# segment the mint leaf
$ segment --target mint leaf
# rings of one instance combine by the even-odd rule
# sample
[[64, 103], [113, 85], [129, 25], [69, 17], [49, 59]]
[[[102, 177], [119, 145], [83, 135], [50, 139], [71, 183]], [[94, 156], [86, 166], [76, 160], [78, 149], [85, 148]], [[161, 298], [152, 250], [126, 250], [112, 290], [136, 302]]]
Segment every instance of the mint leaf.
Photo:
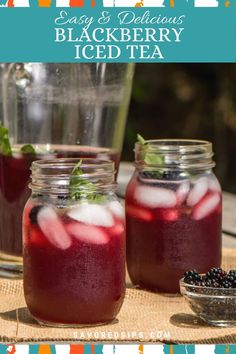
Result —
[[12, 151], [9, 139], [9, 133], [7, 128], [5, 128], [0, 122], [0, 153], [1, 153], [6, 156], [10, 156], [12, 155]]
[[80, 167], [81, 167], [82, 163], [82, 160], [79, 160], [79, 161], [75, 166], [72, 171], [71, 175], [73, 176], [80, 175], [83, 173]]
[[139, 134], [137, 134], [137, 140], [141, 145], [145, 145], [147, 143], [143, 137]]
[[158, 154], [155, 152], [149, 152], [148, 150], [150, 146], [146, 140], [139, 134], [137, 134], [137, 140], [140, 144], [144, 146], [144, 155], [143, 159], [146, 164], [151, 165], [157, 165], [161, 167], [163, 166], [164, 162], [164, 158], [162, 155]]
[[155, 153], [146, 153], [144, 160], [147, 164], [152, 165], [157, 165], [162, 167], [163, 165], [164, 160], [162, 156]]
[[80, 200], [85, 199], [90, 202], [100, 202], [103, 200], [103, 196], [97, 194], [96, 188], [95, 185], [86, 179], [80, 177], [83, 173], [82, 168], [81, 170], [82, 160], [80, 160], [73, 169], [71, 174], [69, 186], [69, 195], [71, 199], [76, 200]]
[[[6, 156], [12, 156], [12, 150], [11, 145], [9, 139], [9, 132], [7, 128], [5, 127], [0, 123], [0, 153], [1, 153]], [[22, 153], [26, 153], [35, 155], [36, 153], [36, 152], [33, 146], [29, 144], [25, 144], [27, 145], [22, 146], [20, 150]]]
[[20, 150], [22, 153], [33, 154], [31, 155], [36, 155], [36, 152], [34, 148], [31, 144], [27, 144], [23, 146], [22, 146]]

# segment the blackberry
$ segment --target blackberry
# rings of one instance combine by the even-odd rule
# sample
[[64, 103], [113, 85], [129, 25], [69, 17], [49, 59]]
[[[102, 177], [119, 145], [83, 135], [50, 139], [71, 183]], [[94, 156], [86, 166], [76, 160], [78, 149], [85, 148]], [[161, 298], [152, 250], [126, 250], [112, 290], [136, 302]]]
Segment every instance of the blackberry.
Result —
[[222, 283], [222, 287], [225, 288], [230, 288], [231, 286], [231, 284], [227, 281], [223, 281]]
[[194, 281], [194, 285], [201, 286], [201, 287], [218, 288], [226, 288], [224, 289], [236, 288], [236, 270], [230, 270], [228, 273], [221, 268], [211, 268], [206, 274], [202, 275], [201, 277], [196, 270], [191, 270], [184, 273], [184, 281], [189, 284], [190, 284]]
[[206, 274], [207, 279], [212, 283], [216, 282], [220, 285], [227, 275], [227, 271], [226, 273], [222, 268], [211, 268]]
[[217, 282], [213, 282], [212, 287], [216, 288], [220, 288], [222, 286]]
[[219, 277], [220, 276], [225, 276], [223, 275], [228, 274], [221, 268], [212, 268], [205, 274], [209, 277], [213, 277], [213, 278], [217, 276]]
[[196, 269], [194, 269], [192, 270], [186, 271], [184, 274], [184, 276], [189, 276], [194, 274], [198, 274], [198, 273]]
[[235, 288], [236, 286], [236, 271], [234, 270], [230, 270], [227, 275], [225, 279], [229, 282], [231, 288]]
[[41, 205], [36, 205], [38, 206], [34, 206], [31, 210], [29, 214], [29, 219], [30, 217], [31, 224], [36, 225], [37, 225], [37, 215], [39, 211], [43, 206]]
[[205, 283], [206, 288], [207, 287], [211, 287], [211, 282], [209, 281]]
[[234, 279], [234, 277], [229, 275], [226, 277], [226, 278], [228, 282], [233, 283]]
[[199, 281], [194, 284], [197, 286], [203, 286], [201, 284], [203, 283], [200, 281]]
[[139, 173], [140, 178], [145, 179], [160, 179], [162, 178], [162, 174], [160, 172], [154, 171], [143, 171]]
[[59, 195], [56, 197], [60, 200], [67, 200], [70, 198], [66, 195]]
[[179, 171], [163, 171], [162, 178], [165, 180], [176, 180], [180, 179], [180, 175]]
[[195, 285], [201, 281], [201, 277], [195, 269], [188, 271], [184, 273], [184, 281], [189, 284], [194, 285]]
[[156, 171], [143, 171], [139, 173], [140, 178], [147, 179], [157, 179], [169, 181], [174, 180], [178, 180], [182, 178], [180, 173], [178, 172], [180, 171], [162, 171], [164, 172]]

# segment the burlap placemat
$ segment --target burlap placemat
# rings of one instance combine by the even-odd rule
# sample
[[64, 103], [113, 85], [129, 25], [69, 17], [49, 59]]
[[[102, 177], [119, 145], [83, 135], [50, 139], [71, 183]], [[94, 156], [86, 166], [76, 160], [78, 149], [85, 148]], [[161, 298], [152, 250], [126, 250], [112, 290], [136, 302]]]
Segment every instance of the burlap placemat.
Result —
[[[79, 341], [86, 342], [140, 342], [193, 343], [236, 343], [236, 328], [221, 328], [211, 327], [198, 320], [191, 311], [181, 296], [169, 296], [128, 288], [124, 304], [116, 322], [111, 324], [97, 327], [75, 328], [64, 329], [56, 328], [48, 328], [40, 326], [31, 318], [24, 301], [22, 285], [22, 281], [1, 279], [0, 282], [0, 340], [3, 342], [60, 342], [64, 341], [71, 342]], [[223, 267], [227, 269], [232, 268], [236, 268], [236, 250], [224, 250]]]

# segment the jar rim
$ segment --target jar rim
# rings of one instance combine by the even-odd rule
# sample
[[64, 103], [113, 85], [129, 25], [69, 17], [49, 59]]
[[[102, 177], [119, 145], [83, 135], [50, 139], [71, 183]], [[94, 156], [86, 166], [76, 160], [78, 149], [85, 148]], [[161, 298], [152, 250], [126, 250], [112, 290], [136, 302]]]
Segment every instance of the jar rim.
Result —
[[97, 158], [55, 158], [57, 159], [37, 160], [32, 162], [32, 166], [31, 169], [32, 171], [34, 167], [37, 168], [53, 168], [51, 169], [58, 168], [62, 168], [64, 167], [68, 169], [68, 168], [72, 168], [76, 166], [80, 161], [82, 161], [81, 166], [80, 164], [81, 169], [91, 167], [96, 168], [100, 167], [99, 168], [103, 167], [104, 169], [106, 168], [112, 172], [115, 172], [114, 167], [114, 162], [110, 160], [101, 159]]
[[136, 142], [134, 151], [135, 153], [135, 165], [139, 168], [151, 168], [153, 167], [163, 169], [174, 169], [189, 170], [204, 169], [204, 170], [213, 168], [215, 164], [212, 158], [214, 156], [211, 142], [205, 140], [185, 139], [152, 139], [150, 140], [146, 140], [143, 144], [140, 142]]
[[156, 147], [165, 149], [168, 148], [177, 148], [175, 149], [183, 148], [187, 149], [190, 148], [190, 149], [202, 147], [208, 148], [212, 148], [212, 144], [211, 142], [206, 140], [190, 139], [151, 139], [145, 141], [145, 144], [141, 144], [140, 142], [136, 142], [135, 146], [144, 146], [149, 145], [151, 149], [152, 148]]
[[[59, 159], [43, 160], [37, 160], [32, 163], [31, 170], [32, 171], [31, 178], [31, 182], [29, 186], [31, 190], [59, 194], [68, 193], [70, 189], [82, 188], [84, 190], [90, 190], [90, 186], [86, 183], [71, 185], [71, 181], [83, 180], [93, 184], [97, 191], [103, 191], [103, 192], [116, 189], [116, 185], [114, 179], [115, 171], [114, 166], [114, 162], [110, 160], [104, 160], [97, 158], [57, 158]], [[80, 161], [82, 161], [79, 167], [81, 172], [73, 174], [73, 170]]]

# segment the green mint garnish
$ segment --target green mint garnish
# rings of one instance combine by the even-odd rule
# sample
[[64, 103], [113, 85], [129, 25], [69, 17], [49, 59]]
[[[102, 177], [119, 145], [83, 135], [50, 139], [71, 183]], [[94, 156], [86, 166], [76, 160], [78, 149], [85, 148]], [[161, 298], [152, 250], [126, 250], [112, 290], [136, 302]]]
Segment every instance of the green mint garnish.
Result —
[[[5, 127], [0, 123], [0, 153], [1, 153], [6, 156], [12, 156], [12, 150], [9, 138], [9, 132], [7, 128]], [[34, 155], [36, 154], [36, 152], [33, 146], [29, 144], [25, 144], [27, 145], [22, 146], [20, 150], [20, 152]]]
[[82, 160], [80, 160], [73, 169], [71, 175], [69, 185], [69, 195], [71, 199], [76, 200], [85, 200], [91, 202], [101, 202], [103, 198], [103, 196], [97, 194], [96, 188], [94, 184], [87, 180], [87, 179], [80, 177], [83, 173], [82, 168], [81, 170]]
[[155, 153], [146, 153], [145, 159], [144, 160], [147, 164], [151, 165], [155, 165], [162, 166], [163, 164], [163, 157], [159, 155], [158, 155]]
[[12, 155], [12, 151], [9, 139], [9, 133], [7, 128], [5, 128], [0, 122], [0, 153], [4, 154], [2, 155], [10, 156]]
[[20, 150], [22, 153], [28, 153], [26, 154], [36, 155], [36, 152], [34, 148], [31, 144], [27, 144], [23, 146], [22, 146]]
[[147, 143], [143, 137], [139, 134], [137, 134], [137, 141], [142, 145], [148, 144]]
[[149, 152], [148, 150], [149, 146], [148, 141], [146, 141], [139, 133], [137, 136], [137, 140], [140, 144], [145, 146], [144, 151], [144, 162], [149, 165], [157, 165], [161, 167], [163, 166], [164, 162], [164, 157], [160, 155], [159, 155], [155, 152]]

